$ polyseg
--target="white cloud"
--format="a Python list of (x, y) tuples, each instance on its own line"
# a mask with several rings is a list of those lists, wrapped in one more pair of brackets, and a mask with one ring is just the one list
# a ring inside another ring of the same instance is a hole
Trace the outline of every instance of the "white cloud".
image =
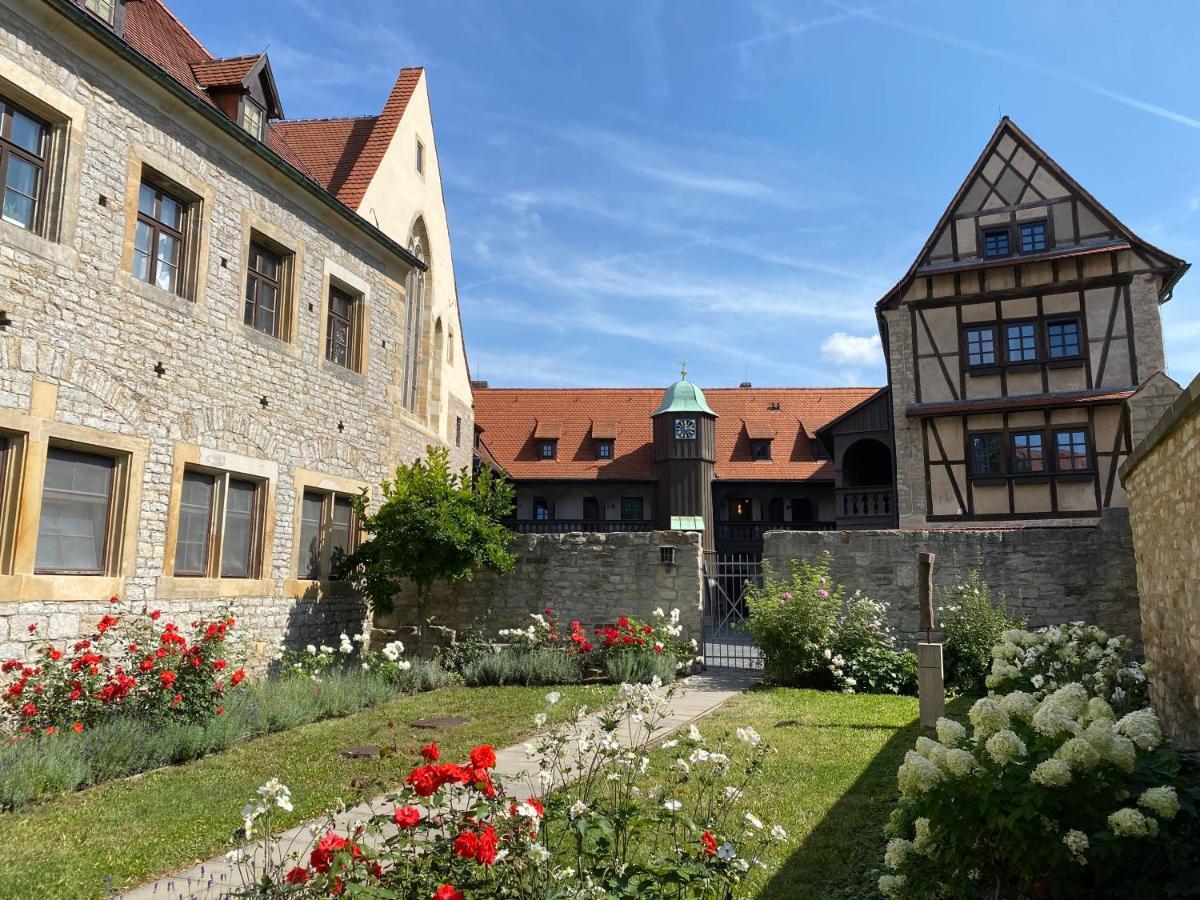
[(838, 331), (823, 340), (820, 347), (823, 359), (832, 363), (844, 365), (873, 366), (882, 362), (882, 353), (879, 335), (857, 336)]

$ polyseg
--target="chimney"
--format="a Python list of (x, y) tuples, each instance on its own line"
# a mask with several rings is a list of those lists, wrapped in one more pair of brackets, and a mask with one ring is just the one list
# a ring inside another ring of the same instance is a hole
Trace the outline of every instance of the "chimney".
[(744, 381), (739, 384), (739, 388), (744, 389), (748, 389), (752, 388), (752, 383), (749, 381)]

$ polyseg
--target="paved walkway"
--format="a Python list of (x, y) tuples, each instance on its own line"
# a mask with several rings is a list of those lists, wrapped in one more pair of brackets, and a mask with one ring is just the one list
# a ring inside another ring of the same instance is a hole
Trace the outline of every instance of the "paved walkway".
[[(679, 683), (679, 689), (671, 701), (671, 715), (665, 718), (653, 734), (652, 740), (657, 742), (690, 723), (706, 716), (758, 680), (758, 673), (748, 670), (724, 670), (692, 676)], [(123, 900), (212, 900), (226, 896), (230, 890), (241, 887), (237, 868), (221, 856), (207, 862), (120, 895)], [(528, 775), (530, 765), (523, 743), (498, 751), (494, 775), (511, 796), (527, 796), (539, 792)], [(353, 822), (366, 820), (377, 812), (378, 797), (335, 816), (336, 827), (345, 832)], [(275, 842), (284, 849), (307, 847), (312, 837), (307, 825), (300, 825), (280, 835)]]

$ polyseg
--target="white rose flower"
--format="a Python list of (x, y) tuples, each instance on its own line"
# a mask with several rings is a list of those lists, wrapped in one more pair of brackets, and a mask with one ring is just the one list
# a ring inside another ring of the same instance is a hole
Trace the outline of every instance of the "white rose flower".
[(742, 727), (736, 729), (736, 735), (739, 741), (748, 746), (758, 746), (761, 742), (761, 737), (754, 728), (748, 726)]
[(670, 812), (676, 812), (682, 808), (682, 802), (675, 800), (668, 800), (663, 802), (663, 808)]
[(578, 800), (569, 807), (569, 815), (571, 819), (576, 819), (588, 812), (588, 806), (581, 801)]

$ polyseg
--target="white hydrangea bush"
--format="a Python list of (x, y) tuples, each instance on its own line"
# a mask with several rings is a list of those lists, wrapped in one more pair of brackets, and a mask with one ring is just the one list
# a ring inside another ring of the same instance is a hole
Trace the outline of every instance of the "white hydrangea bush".
[(899, 802), (884, 831), (889, 839), (878, 889), (889, 897), (1101, 897), (1131, 878), (1154, 877), (1146, 862), (1170, 858), (1182, 836), (1182, 819), (1192, 820), (1195, 810), (1174, 783), (1181, 778), (1181, 758), (1167, 747), (1156, 714), (1148, 706), (1121, 715), (1081, 683), (1070, 682), (1042, 694), (1018, 690), (977, 700), (968, 713), (969, 726), (945, 717), (937, 721), (936, 738), (920, 736), (898, 769)]
[(1149, 705), (1148, 682), (1151, 670), (1135, 658), (1135, 645), (1129, 637), (1109, 635), (1104, 629), (1078, 622), (1035, 630), (1007, 629), (992, 650), (991, 672), (986, 679), (987, 689), (999, 695), (1018, 690), (1028, 692), (1039, 700), (1066, 684), (1080, 683), (1090, 695), (1104, 699), (1119, 714)]

